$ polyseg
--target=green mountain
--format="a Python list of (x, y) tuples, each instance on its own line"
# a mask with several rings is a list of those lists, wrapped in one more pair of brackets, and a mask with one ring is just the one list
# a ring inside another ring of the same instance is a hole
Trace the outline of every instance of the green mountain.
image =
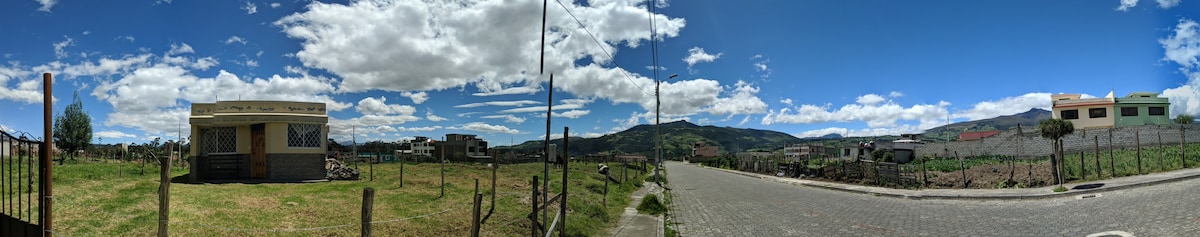
[[(676, 157), (691, 153), (692, 145), (696, 142), (704, 142), (710, 145), (719, 146), (721, 151), (726, 152), (755, 151), (773, 151), (781, 149), (785, 143), (798, 143), (800, 139), (785, 133), (766, 130), (710, 126), (699, 126), (686, 121), (678, 121), (661, 124), (661, 131), (663, 143), (663, 156), (668, 157)], [(570, 153), (574, 155), (592, 154), (602, 152), (615, 152), (621, 154), (638, 154), (652, 156), (655, 142), (654, 138), (655, 130), (655, 125), (639, 125), (623, 131), (594, 138), (569, 137)], [(543, 140), (535, 140), (522, 143), (511, 147), (501, 146), (491, 148), (504, 150), (513, 149), (521, 153), (536, 153), (543, 150)], [(555, 139), (550, 142), (562, 148), (562, 139)]]
[(999, 130), (1005, 130), (1017, 127), (1018, 124), (1023, 127), (1031, 127), (1036, 128), (1041, 121), (1052, 117), (1051, 111), (1035, 108), (1028, 111), (1016, 114), (996, 117), (994, 118), (971, 121), (955, 123), (926, 130), (922, 137), (927, 140), (936, 140), (957, 139), (959, 133), (964, 132)]

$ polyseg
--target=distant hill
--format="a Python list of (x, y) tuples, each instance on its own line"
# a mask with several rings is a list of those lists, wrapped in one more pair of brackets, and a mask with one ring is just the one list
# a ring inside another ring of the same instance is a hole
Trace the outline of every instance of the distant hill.
[(994, 118), (971, 121), (955, 123), (926, 130), (922, 137), (925, 139), (934, 140), (957, 139), (958, 134), (964, 131), (971, 132), (976, 131), (1005, 130), (1016, 127), (1019, 123), (1022, 127), (1036, 127), (1041, 121), (1052, 117), (1052, 112), (1046, 110), (1034, 108), (1028, 111), (1016, 114), (996, 117)]
[[(661, 124), (661, 131), (663, 142), (663, 156), (675, 156), (691, 153), (692, 144), (702, 141), (710, 145), (719, 146), (721, 151), (728, 152), (737, 152), (749, 150), (756, 151), (772, 151), (780, 149), (787, 143), (796, 143), (802, 140), (785, 133), (767, 130), (709, 126), (699, 126), (686, 121), (677, 121)], [(639, 154), (653, 156), (654, 143), (655, 125), (638, 125), (623, 131), (594, 138), (569, 137), (570, 152), (575, 155), (590, 154), (601, 152), (618, 152), (622, 154)], [(543, 140), (526, 142), (513, 146), (518, 152), (535, 153), (543, 150)], [(554, 139), (550, 143), (562, 145), (562, 139)], [(505, 146), (499, 146), (492, 149), (510, 149)]]

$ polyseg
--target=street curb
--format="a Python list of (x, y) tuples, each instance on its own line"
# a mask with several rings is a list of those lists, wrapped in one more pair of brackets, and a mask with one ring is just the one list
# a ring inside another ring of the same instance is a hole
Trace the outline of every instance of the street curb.
[[(877, 192), (868, 190), (850, 189), (827, 184), (823, 181), (796, 182), (783, 178), (772, 176), (705, 166), (699, 165), (701, 167), (759, 179), (770, 179), (776, 182), (824, 189), (829, 190), (877, 196), (915, 200), (1032, 200), (1057, 198), (1104, 192), (1115, 191), (1139, 187), (1150, 186), (1200, 178), (1200, 174), (1189, 175), (1148, 181), (1116, 186), (1107, 186), (1089, 189), (1075, 190), (1070, 190), (1063, 192), (1055, 192), (1021, 195), (970, 195), (908, 194), (889, 192)], [(889, 189), (901, 192), (921, 192), (918, 190), (911, 190)], [(870, 187), (864, 186), (852, 185), (856, 187)]]

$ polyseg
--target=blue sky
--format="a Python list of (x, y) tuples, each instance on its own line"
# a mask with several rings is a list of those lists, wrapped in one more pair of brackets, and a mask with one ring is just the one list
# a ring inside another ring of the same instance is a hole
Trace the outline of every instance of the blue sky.
[[(348, 141), (353, 130), (359, 140), (396, 140), (416, 136), (438, 137), (447, 133), (477, 134), (499, 146), (544, 137), (548, 76), (555, 73), (553, 133), (560, 137), (563, 126), (570, 126), (573, 136), (593, 137), (655, 122), (650, 17), (645, 1), (549, 2), (544, 75), (539, 73), (541, 1), (470, 1), (466, 3), (399, 1), (127, 1), (105, 2), (41, 0), (0, 2), (0, 115), (0, 125), (9, 130), (36, 131), (41, 127), (41, 72), (55, 73), (55, 113), (61, 112), (77, 90), (93, 121), (94, 132), (106, 142), (143, 142), (158, 136), (173, 138), (178, 124), (186, 126), (189, 104), (227, 100), (289, 100), (323, 102), (330, 108), (331, 138)], [(981, 119), (1050, 107), (1051, 93), (1080, 93), (1096, 96), (1144, 91), (1161, 93), (1172, 100), (1171, 114), (1200, 114), (1200, 59), (1199, 8), (1189, 1), (1059, 1), (657, 1), (655, 5), (664, 122), (685, 119), (696, 124), (776, 130), (802, 137), (836, 133), (852, 136), (912, 133), (951, 122)]]

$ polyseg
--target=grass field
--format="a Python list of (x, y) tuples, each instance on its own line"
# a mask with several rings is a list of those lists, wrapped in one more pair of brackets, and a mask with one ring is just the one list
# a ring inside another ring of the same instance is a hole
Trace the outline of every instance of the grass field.
[[(445, 197), (439, 198), (439, 164), (405, 164), (404, 187), (398, 187), (400, 163), (375, 164), (375, 181), (368, 181), (371, 172), (366, 164), (360, 164), (362, 180), (315, 183), (225, 184), (202, 184), (172, 183), (170, 189), (170, 234), (174, 236), (357, 236), (360, 232), (360, 216), (363, 188), (375, 187), (373, 234), (377, 236), (468, 236), (471, 223), (471, 210), (475, 179), (479, 179), (480, 192), (484, 194), (481, 215), (486, 215), (490, 204), (491, 170), (484, 164), (447, 164)], [(54, 227), (59, 236), (153, 236), (158, 229), (158, 166), (148, 165), (144, 176), (139, 174), (139, 165), (89, 162), (71, 163), (55, 167)], [(640, 184), (609, 185), (608, 208), (603, 206), (604, 177), (596, 172), (594, 163), (577, 163), (571, 165), (566, 226), (570, 236), (591, 236), (606, 235), (608, 229), (614, 226), (630, 200), (630, 195)], [(525, 217), (531, 209), (530, 184), (533, 175), (542, 175), (542, 164), (502, 165), (498, 171), (495, 213), (481, 227), (482, 236), (528, 236), (531, 222)], [(551, 190), (556, 194), (560, 189), (561, 173), (552, 171)], [(186, 169), (176, 168), (172, 171), (175, 180), (186, 180)], [(551, 205), (551, 219), (559, 205)]]

